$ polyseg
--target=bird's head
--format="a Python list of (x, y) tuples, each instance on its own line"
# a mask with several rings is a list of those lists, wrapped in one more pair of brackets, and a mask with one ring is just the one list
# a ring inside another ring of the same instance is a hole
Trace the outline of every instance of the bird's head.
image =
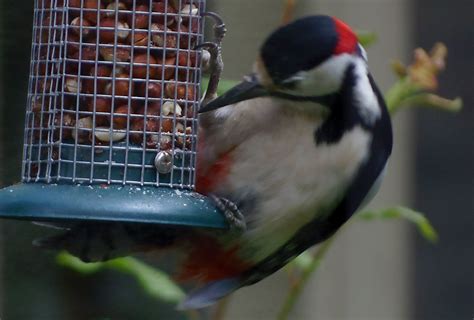
[(351, 28), (339, 19), (323, 15), (316, 15), (299, 19), (274, 31), (266, 40), (261, 47), (259, 56), (254, 68), (254, 74), (246, 78), (242, 83), (202, 108), (201, 112), (213, 110), (223, 106), (254, 98), (266, 96), (272, 96), (284, 98), (288, 100), (302, 101), (306, 100), (324, 103), (325, 99), (337, 93), (342, 86), (347, 68), (356, 61), (365, 67), (366, 57), (365, 51), (358, 42), (357, 37)]

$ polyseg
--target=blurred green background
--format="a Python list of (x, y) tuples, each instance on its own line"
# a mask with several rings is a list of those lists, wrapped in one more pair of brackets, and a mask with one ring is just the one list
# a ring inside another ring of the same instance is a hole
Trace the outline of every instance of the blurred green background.
[[(376, 31), (379, 37), (378, 43), (368, 51), (371, 69), (382, 88), (387, 89), (394, 79), (389, 69), (389, 60), (396, 57), (408, 62), (413, 48), (420, 46), (429, 49), (437, 41), (444, 41), (449, 48), (448, 69), (441, 77), (441, 94), (448, 97), (463, 96), (465, 107), (461, 114), (447, 114), (431, 110), (401, 113), (396, 119), (396, 145), (390, 171), (382, 191), (373, 206), (405, 204), (426, 213), (441, 236), (437, 245), (426, 244), (407, 223), (380, 222), (356, 226), (341, 236), (319, 272), (311, 282), (292, 317), (296, 319), (444, 319), (471, 319), (474, 314), (474, 157), (473, 153), (474, 113), (473, 77), (474, 57), (472, 53), (474, 2), (467, 0), (444, 1), (440, 0), (356, 0), (320, 1), (299, 0), (296, 15), (322, 13), (337, 15), (356, 28)], [(132, 278), (116, 273), (102, 273), (92, 276), (80, 276), (55, 264), (55, 254), (36, 250), (31, 247), (31, 240), (44, 234), (44, 230), (25, 222), (0, 221), (0, 320), (45, 319), (184, 319), (171, 306), (162, 304), (145, 295)], [(0, 187), (18, 182), (20, 174), (23, 121), (28, 77), (33, 1), (1, 0), (0, 17)], [(208, 1), (209, 7), (224, 16), (229, 31), (224, 44), (225, 78), (238, 79), (251, 68), (259, 44), (268, 32), (280, 24), (283, 1), (270, 0)], [(231, 302), (228, 319), (272, 319), (287, 289), (286, 276), (280, 272), (255, 286), (241, 290)]]

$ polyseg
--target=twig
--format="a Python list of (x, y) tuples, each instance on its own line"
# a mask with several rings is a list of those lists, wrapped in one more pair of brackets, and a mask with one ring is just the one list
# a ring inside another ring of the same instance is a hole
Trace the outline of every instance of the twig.
[(284, 5), (282, 21), (283, 24), (285, 25), (289, 23), (293, 20), (294, 16), (295, 9), (297, 0), (284, 0), (285, 4)]
[(310, 265), (302, 272), (301, 276), (297, 281), (293, 283), (282, 307), (277, 317), (278, 320), (284, 320), (288, 319), (290, 313), (293, 309), (295, 304), (300, 296), (309, 279), (314, 272), (318, 269), (320, 265), (335, 238), (335, 235), (322, 244), (318, 251), (314, 255), (313, 259)]
[(231, 297), (226, 297), (220, 301), (217, 305), (215, 309), (214, 316), (213, 314), (212, 320), (224, 320), (228, 307)]
[(187, 318), (190, 320), (200, 320), (201, 318), (201, 317), (198, 311), (195, 310), (191, 310), (186, 312)]

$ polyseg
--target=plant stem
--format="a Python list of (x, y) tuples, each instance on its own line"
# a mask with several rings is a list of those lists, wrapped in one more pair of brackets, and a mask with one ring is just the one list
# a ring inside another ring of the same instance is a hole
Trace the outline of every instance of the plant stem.
[(330, 238), (324, 242), (315, 254), (311, 263), (302, 273), (298, 281), (294, 282), (285, 300), (285, 302), (279, 313), (277, 317), (278, 320), (284, 320), (288, 319), (290, 313), (293, 309), (296, 303), (308, 281), (311, 276), (319, 267), (321, 263), (332, 244), (335, 238), (335, 235)]
[(401, 79), (394, 84), (388, 91), (385, 95), (385, 99), (388, 111), (392, 116), (401, 107), (404, 99), (413, 94), (417, 91), (414, 87), (409, 81), (405, 79)]

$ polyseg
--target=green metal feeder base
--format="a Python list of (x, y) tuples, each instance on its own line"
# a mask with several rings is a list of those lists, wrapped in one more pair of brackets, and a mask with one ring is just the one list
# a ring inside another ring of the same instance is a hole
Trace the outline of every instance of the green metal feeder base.
[(224, 218), (209, 199), (195, 192), (168, 188), (113, 185), (76, 185), (28, 183), (11, 186), (0, 190), (0, 218), (39, 221), (98, 221), (144, 223), (227, 229), (228, 226)]

